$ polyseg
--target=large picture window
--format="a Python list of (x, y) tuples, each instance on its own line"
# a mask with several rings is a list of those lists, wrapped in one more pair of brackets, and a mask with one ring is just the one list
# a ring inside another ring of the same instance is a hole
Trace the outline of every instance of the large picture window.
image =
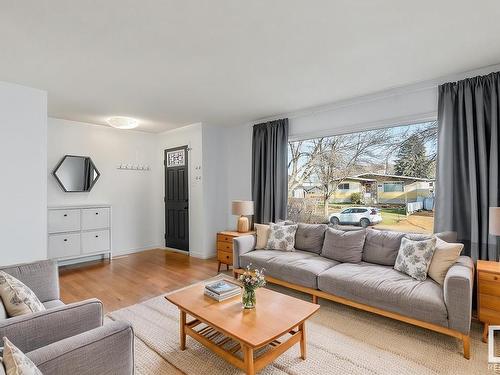
[[(291, 220), (306, 222), (336, 222), (332, 215), (355, 224), (363, 214), (371, 219), (370, 224), (378, 228), (417, 232), (433, 232), (433, 222), (435, 166), (437, 146), (437, 122), (420, 123), (341, 135), (328, 136), (289, 142), (288, 187), (289, 202), (288, 207), (288, 215)], [(349, 214), (342, 212), (350, 207)]]

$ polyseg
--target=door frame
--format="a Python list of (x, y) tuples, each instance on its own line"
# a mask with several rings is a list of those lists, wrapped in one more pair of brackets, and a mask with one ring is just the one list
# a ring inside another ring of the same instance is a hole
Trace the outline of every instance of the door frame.
[(188, 245), (186, 250), (181, 249), (169, 248), (173, 251), (184, 253), (190, 253), (191, 239), (191, 233), (190, 229), (191, 215), (191, 173), (189, 161), (189, 152), (191, 149), (189, 145), (183, 145), (181, 146), (176, 146), (165, 149), (163, 153), (164, 163), (163, 173), (164, 175), (163, 181), (164, 195), (163, 199), (164, 203), (163, 207), (164, 215), (163, 213), (164, 221), (164, 243), (167, 248), (166, 238), (167, 234), (167, 229), (168, 221), (166, 216), (167, 214), (167, 202), (166, 198), (167, 182), (167, 175), (166, 171), (167, 167), (167, 152), (169, 152), (184, 149), (185, 151), (185, 166), (187, 169), (187, 182), (188, 208), (188, 225), (187, 229), (188, 239)]

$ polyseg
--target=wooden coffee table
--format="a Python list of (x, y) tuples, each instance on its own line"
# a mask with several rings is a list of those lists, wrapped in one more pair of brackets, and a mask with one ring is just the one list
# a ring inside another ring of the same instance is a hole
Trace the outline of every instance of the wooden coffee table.
[[(246, 310), (242, 308), (241, 296), (237, 296), (222, 302), (217, 302), (204, 295), (204, 285), (198, 284), (171, 294), (165, 297), (169, 301), (178, 307), (180, 311), (180, 349), (185, 351), (187, 334), (235, 366), (252, 375), (266, 366), (295, 344), (300, 342), (301, 359), (306, 359), (306, 320), (319, 309), (318, 305), (263, 288), (257, 290), (257, 303), (255, 309)], [(186, 315), (192, 316), (193, 320), (187, 322)], [(237, 356), (240, 351), (242, 356)]]

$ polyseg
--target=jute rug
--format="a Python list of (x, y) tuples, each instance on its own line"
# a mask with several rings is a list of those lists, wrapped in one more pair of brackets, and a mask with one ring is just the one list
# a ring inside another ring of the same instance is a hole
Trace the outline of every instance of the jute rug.
[[(487, 354), (487, 344), (481, 343), (481, 326), (473, 322), (471, 337), (471, 360), (463, 359), (461, 342), (453, 338), (328, 301), (320, 300), (321, 308), (308, 322), (308, 357), (306, 361), (300, 360), (298, 345), (292, 348), (263, 370), (262, 374), (406, 374), (410, 375), (443, 374), (494, 374), (498, 372), (488, 369)], [(144, 302), (108, 314), (109, 319), (129, 321), (133, 326), (136, 337), (136, 347), (135, 358), (137, 374), (215, 374), (226, 375), (241, 374), (242, 372), (226, 362), (191, 338), (187, 337), (187, 350), (179, 351), (178, 309), (166, 300), (163, 295)], [(272, 284), (271, 289), (308, 300), (308, 296)]]

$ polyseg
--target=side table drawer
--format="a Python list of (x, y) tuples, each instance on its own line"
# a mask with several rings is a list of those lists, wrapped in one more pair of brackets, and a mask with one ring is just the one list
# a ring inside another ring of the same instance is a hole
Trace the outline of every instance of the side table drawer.
[(492, 296), (500, 296), (500, 276), (496, 274), (485, 272), (478, 272), (479, 289), (479, 293)]
[(233, 245), (231, 241), (231, 243), (225, 242), (219, 242), (221, 241), (217, 242), (217, 250), (220, 251), (228, 252), (232, 253), (233, 251)]
[(232, 244), (233, 238), (233, 236), (226, 235), (222, 234), (217, 234), (217, 242), (227, 242)]
[(223, 251), (218, 251), (217, 257), (219, 262), (226, 264), (232, 265), (233, 263), (233, 255), (234, 254)]

